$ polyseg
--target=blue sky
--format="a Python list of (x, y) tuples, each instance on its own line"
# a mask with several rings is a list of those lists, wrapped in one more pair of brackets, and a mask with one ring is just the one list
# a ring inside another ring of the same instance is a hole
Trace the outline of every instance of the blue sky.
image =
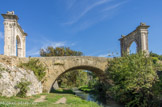
[[(146, 23), (146, 24), (151, 26), (149, 29), (149, 50), (162, 55), (162, 0), (0, 0), (0, 14), (5, 13), (8, 11), (15, 11), (15, 14), (19, 16), (19, 23), (27, 34), (26, 46), (27, 56), (39, 56), (39, 52), (40, 48), (45, 48), (48, 46), (55, 46), (53, 47), (61, 46), (65, 46), (69, 47), (74, 50), (82, 51), (86, 56), (105, 56), (112, 52), (116, 53), (116, 52), (120, 53), (120, 43), (118, 40), (122, 34), (126, 35), (132, 31), (142, 22)], [(3, 24), (3, 19), (1, 15), (0, 20), (0, 54), (3, 54), (3, 45), (4, 47), (3, 36), (4, 31)], [(134, 43), (132, 47), (131, 46), (132, 51), (136, 49)]]

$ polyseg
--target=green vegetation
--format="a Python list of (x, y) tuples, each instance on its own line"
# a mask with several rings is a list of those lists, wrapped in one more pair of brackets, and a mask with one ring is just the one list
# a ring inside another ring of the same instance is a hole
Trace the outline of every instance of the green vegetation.
[(151, 52), (150, 51), (150, 56), (153, 57), (159, 58), (157, 59), (162, 61), (162, 55), (159, 55), (155, 53)]
[(69, 88), (82, 86), (88, 84), (87, 77), (87, 72), (85, 72), (82, 70), (72, 70), (74, 71), (70, 71), (64, 74), (57, 80), (60, 87), (65, 88)]
[[(6, 97), (0, 97), (0, 107), (100, 107), (97, 103), (93, 102), (91, 102), (83, 100), (80, 98), (72, 94), (58, 94), (54, 93), (46, 94), (48, 93), (44, 93), (42, 94), (33, 96), (25, 98), (15, 97), (8, 98)], [(40, 98), (41, 95), (45, 95), (46, 97), (45, 101), (44, 102), (36, 103), (34, 101), (35, 99)], [(64, 97), (67, 99), (66, 104), (53, 104), (61, 98)]]
[(84, 54), (82, 52), (78, 51), (71, 50), (69, 47), (59, 47), (53, 48), (52, 46), (48, 46), (50, 47), (47, 47), (47, 49), (41, 49), (40, 52), (40, 56), (44, 57), (57, 56), (81, 56)]
[(22, 78), (21, 82), (19, 82), (16, 86), (16, 88), (19, 88), (20, 90), (17, 95), (19, 97), (26, 97), (26, 94), (29, 88), (30, 87), (28, 87), (31, 83), (23, 79)]
[(94, 90), (87, 85), (86, 86), (82, 86), (78, 88), (78, 89), (87, 93), (93, 92)]
[(57, 93), (66, 94), (64, 93), (69, 94), (74, 94), (74, 92), (70, 89), (66, 89), (60, 88), (56, 90), (54, 90), (50, 93)]
[(38, 80), (40, 81), (45, 77), (46, 73), (47, 72), (43, 72), (46, 70), (46, 66), (45, 68), (42, 63), (40, 63), (39, 59), (30, 59), (29, 62), (25, 63), (21, 63), (20, 62), (19, 67), (33, 71)]
[(149, 89), (151, 88), (153, 83), (155, 83), (156, 79), (156, 74), (153, 70), (151, 63), (151, 61), (147, 58), (143, 56), (139, 55), (133, 55), (129, 56), (126, 56), (121, 58), (117, 58), (110, 62), (109, 63), (109, 68), (108, 70), (109, 78), (113, 80), (114, 84), (110, 89), (109, 89), (111, 93), (109, 94), (113, 94), (113, 95), (115, 99), (116, 100), (126, 104), (126, 105), (131, 106), (138, 106), (142, 105), (147, 106), (152, 96), (150, 93), (151, 93)]
[(158, 76), (156, 72), (153, 67), (152, 58), (148, 57), (141, 53), (137, 53), (139, 54), (134, 54), (127, 56), (122, 57), (120, 58), (116, 58), (113, 60), (109, 61), (109, 67), (107, 71), (108, 77), (110, 79), (114, 82), (113, 83), (107, 90), (108, 93), (106, 94), (112, 95), (115, 100), (120, 102), (126, 105), (127, 106), (135, 107), (136, 106), (140, 107), (153, 106), (157, 106), (155, 102), (154, 102), (156, 99), (157, 98), (152, 88), (154, 87), (152, 87), (158, 80)]

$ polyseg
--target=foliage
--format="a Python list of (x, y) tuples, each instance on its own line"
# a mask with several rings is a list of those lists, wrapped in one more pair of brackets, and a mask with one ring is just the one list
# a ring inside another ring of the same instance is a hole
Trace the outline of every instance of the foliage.
[(42, 63), (40, 63), (39, 59), (30, 59), (29, 62), (25, 63), (21, 63), (20, 62), (19, 67), (26, 69), (30, 69), (29, 70), (33, 71), (38, 80), (40, 81), (45, 77), (46, 73), (47, 72), (43, 72), (46, 70), (46, 66), (45, 68)]
[(19, 97), (26, 97), (26, 94), (29, 88), (30, 87), (28, 87), (31, 83), (23, 79), (22, 78), (21, 82), (19, 82), (16, 86), (16, 88), (19, 88), (20, 90), (17, 95)]
[(153, 69), (152, 59), (151, 58), (146, 56), (142, 53), (136, 53), (138, 54), (134, 54), (127, 56), (127, 55), (123, 57), (119, 58), (115, 58), (114, 60), (109, 61), (109, 67), (107, 71), (108, 77), (109, 79), (113, 80), (114, 84), (109, 88), (108, 89), (110, 95), (114, 97), (114, 99), (129, 106), (133, 107), (137, 106), (140, 107), (153, 106), (154, 96), (154, 94), (151, 89), (152, 87), (158, 79), (158, 77), (156, 73)]
[(67, 72), (64, 74), (59, 78), (57, 79), (59, 80), (57, 80), (60, 87), (70, 87), (68, 88), (73, 87), (78, 87), (84, 85), (86, 85), (88, 83), (87, 78), (87, 72), (85, 72), (82, 70), (75, 70)]
[(158, 61), (159, 60), (158, 57), (152, 57), (152, 60), (155, 65)]
[(151, 52), (150, 53), (151, 58), (152, 57), (156, 57), (160, 60), (162, 61), (162, 55), (159, 55), (155, 53)]
[(47, 49), (41, 49), (40, 52), (40, 56), (47, 56), (45, 57), (54, 56), (81, 56), (84, 54), (82, 52), (78, 51), (71, 50), (69, 47), (59, 47), (53, 48), (52, 46), (48, 46), (50, 47), (47, 47)]
[(79, 90), (89, 93), (93, 91), (93, 89), (89, 87), (87, 86), (89, 85), (84, 85), (86, 86), (82, 86), (78, 88)]
[(67, 94), (76, 94), (70, 89), (66, 89), (60, 88), (52, 91), (54, 92), (52, 93), (59, 93), (64, 94), (62, 93)]
[(91, 72), (87, 72), (88, 76), (88, 87), (92, 89), (94, 88), (96, 84), (99, 80), (99, 79), (95, 74)]

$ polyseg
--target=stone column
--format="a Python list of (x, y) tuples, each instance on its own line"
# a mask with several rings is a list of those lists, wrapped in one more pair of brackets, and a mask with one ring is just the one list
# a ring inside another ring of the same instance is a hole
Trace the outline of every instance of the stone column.
[(138, 28), (137, 28), (140, 35), (139, 40), (140, 38), (140, 47), (139, 45), (140, 51), (146, 52), (147, 55), (149, 55), (148, 42), (148, 28), (151, 27), (143, 23), (142, 22)]
[(12, 12), (7, 12), (7, 14), (2, 14), (2, 15), (4, 19), (4, 55), (11, 56), (16, 56), (15, 49), (16, 49), (15, 44), (14, 40), (15, 42), (15, 23), (17, 23), (18, 17), (15, 15), (14, 14), (13, 10)]

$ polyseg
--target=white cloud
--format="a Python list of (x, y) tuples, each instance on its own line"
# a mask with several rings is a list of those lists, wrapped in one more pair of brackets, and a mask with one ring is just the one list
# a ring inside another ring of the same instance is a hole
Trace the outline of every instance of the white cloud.
[(98, 57), (119, 57), (120, 56), (118, 52), (110, 52), (112, 53), (102, 54), (98, 55)]
[[(81, 6), (75, 9), (78, 10), (78, 15), (77, 13), (73, 14), (68, 18), (71, 18), (71, 21), (65, 22), (67, 23), (62, 24), (63, 26), (68, 25), (73, 25), (70, 27), (73, 27), (71, 31), (72, 33), (76, 33), (78, 32), (86, 29), (101, 21), (105, 20), (109, 20), (108, 19), (113, 17), (113, 16), (118, 13), (116, 12), (112, 12), (116, 9), (119, 8), (119, 7), (127, 2), (128, 2), (128, 0), (124, 0), (119, 2), (113, 2), (116, 0), (99, 0), (96, 2), (90, 3), (92, 4), (83, 9), (83, 11), (79, 12), (79, 9), (80, 11), (81, 7), (85, 7), (81, 5), (79, 5)], [(101, 5), (103, 6), (101, 7), (96, 11), (95, 9), (95, 13), (92, 13), (97, 15), (95, 17), (82, 18), (84, 16), (90, 11), (94, 9), (98, 6), (102, 6)], [(111, 1), (111, 5), (110, 3)]]
[(32, 50), (28, 52), (27, 51), (27, 56), (33, 56), (41, 54), (40, 53), (40, 52), (37, 48), (36, 50)]
[(78, 20), (79, 22), (79, 19), (89, 12), (89, 11), (98, 6), (111, 1), (113, 0), (98, 0), (100, 1), (96, 2), (84, 9), (85, 10), (81, 12), (80, 15), (73, 20), (63, 24), (68, 25), (70, 25), (76, 23)]
[(127, 2), (128, 1), (123, 1), (125, 2), (122, 2), (115, 4), (111, 6), (109, 6), (102, 11), (107, 11), (117, 8), (121, 5)]
[(3, 39), (4, 37), (3, 31), (2, 33), (0, 30), (0, 39)]
[(102, 54), (97, 57), (108, 57), (108, 54)]

